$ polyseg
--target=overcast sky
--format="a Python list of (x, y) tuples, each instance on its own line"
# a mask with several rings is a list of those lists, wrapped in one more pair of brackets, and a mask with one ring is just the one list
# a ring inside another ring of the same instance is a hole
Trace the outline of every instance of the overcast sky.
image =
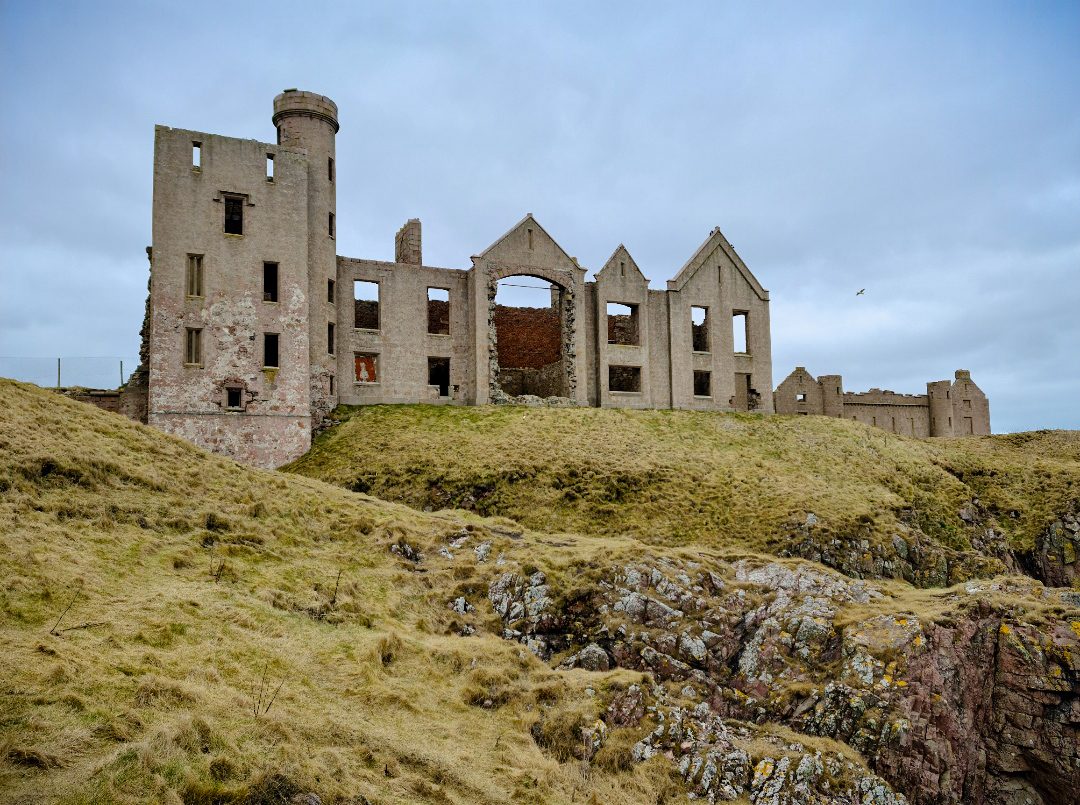
[(0, 71), (5, 77), (0, 125), (0, 356), (137, 356), (150, 242), (153, 127), (156, 123), (273, 142), (272, 98), (287, 86), (325, 93), (339, 104), (338, 250), (344, 255), (392, 260), (394, 231), (410, 216), (423, 219), (425, 263), (460, 268), (529, 211), (589, 271), (597, 270), (621, 241), (659, 289), (718, 225), (771, 295), (774, 386), (797, 364), (816, 374), (841, 373), (848, 391), (876, 386), (914, 393), (964, 367), (990, 396), (994, 431), (1080, 427), (1080, 3), (682, 3), (465, 3), (204, 3), (0, 2)]

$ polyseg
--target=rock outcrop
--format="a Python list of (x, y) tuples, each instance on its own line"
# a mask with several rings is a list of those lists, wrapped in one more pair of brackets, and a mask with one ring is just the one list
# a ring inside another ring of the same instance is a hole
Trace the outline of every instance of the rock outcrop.
[[(505, 638), (522, 642), (545, 660), (566, 650), (562, 665), (596, 671), (617, 667), (647, 672), (681, 701), (665, 701), (660, 693), (647, 711), (639, 688), (613, 701), (608, 718), (617, 726), (652, 720), (653, 730), (634, 747), (637, 760), (663, 752), (678, 765), (692, 791), (714, 800), (746, 795), (754, 802), (774, 801), (761, 792), (788, 790), (786, 802), (835, 801), (896, 802), (896, 791), (915, 803), (1064, 803), (1080, 788), (1080, 594), (1018, 576), (976, 581), (946, 591), (910, 591), (911, 601), (880, 587), (804, 563), (661, 560), (610, 569), (583, 587), (583, 574), (568, 574), (576, 588), (556, 591), (545, 574), (505, 572), (490, 583), (488, 594)], [(844, 743), (867, 758), (869, 769), (849, 769), (847, 793), (827, 792), (822, 781), (838, 779), (832, 765), (849, 762), (805, 747), (771, 755), (767, 774), (740, 754), (755, 726), (777, 722), (804, 736), (817, 736)]]

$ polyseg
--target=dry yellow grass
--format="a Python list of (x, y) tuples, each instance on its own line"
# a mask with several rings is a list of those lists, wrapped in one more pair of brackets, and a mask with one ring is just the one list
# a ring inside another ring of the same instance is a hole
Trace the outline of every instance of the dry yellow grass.
[[(601, 701), (583, 696), (582, 687), (626, 684), (625, 671), (597, 677), (553, 672), (517, 645), (490, 636), (454, 637), (434, 632), (445, 613), (445, 597), (429, 588), (453, 580), (410, 571), (386, 549), (401, 536), (422, 546), (455, 529), (487, 527), (471, 515), (425, 515), (304, 478), (253, 471), (151, 430), (33, 387), (0, 380), (0, 679), (0, 799), (23, 802), (276, 802), (296, 791), (316, 790), (326, 802), (402, 803), (411, 802), (650, 802), (674, 790), (666, 762), (582, 777), (578, 765), (536, 745), (529, 728), (542, 715)], [(487, 709), (468, 703), (477, 685), (497, 685), (503, 706)], [(50, 629), (74, 597), (55, 634)]]
[(899, 437), (854, 422), (820, 417), (779, 417), (670, 411), (488, 407), (381, 406), (338, 410), (345, 422), (323, 434), (308, 454), (286, 469), (422, 509), (458, 507), (510, 517), (536, 529), (631, 536), (658, 545), (694, 544), (775, 551), (786, 544), (811, 511), (818, 517), (817, 534), (823, 542), (834, 535), (857, 535), (881, 543), (896, 533), (911, 533), (958, 551), (971, 549), (971, 529), (958, 517), (959, 510), (977, 496), (986, 510), (985, 526), (999, 527), (1012, 549), (1027, 550), (1068, 501), (1080, 499), (1080, 433), (1058, 431), (983, 438), (923, 440)]
[[(316, 791), (326, 803), (661, 803), (683, 798), (673, 765), (661, 756), (639, 766), (626, 762), (627, 747), (647, 729), (614, 731), (587, 773), (573, 756), (578, 726), (592, 721), (615, 691), (642, 680), (641, 674), (551, 670), (521, 647), (495, 637), (501, 624), (482, 600), (488, 581), (503, 569), (462, 550), (452, 562), (438, 558), (435, 548), (465, 529), (511, 559), (509, 567), (541, 566), (558, 592), (589, 585), (615, 564), (662, 556), (735, 559), (769, 546), (768, 529), (810, 506), (820, 516), (846, 521), (866, 512), (894, 511), (907, 485), (933, 491), (935, 505), (952, 506), (970, 496), (980, 469), (1006, 457), (1008, 483), (990, 479), (983, 495), (1032, 507), (1013, 522), (1038, 519), (1030, 487), (1048, 487), (1039, 503), (1072, 488), (1078, 449), (1074, 436), (1048, 434), (964, 443), (874, 442), (880, 435), (843, 423), (649, 413), (407, 408), (367, 410), (323, 439), (308, 465), (343, 483), (355, 481), (362, 460), (372, 487), (422, 507), (432, 501), (410, 493), (436, 477), (444, 490), (493, 472), (493, 505), (475, 508), (514, 515), (538, 528), (518, 537), (515, 523), (461, 511), (426, 513), (297, 475), (254, 471), (123, 419), (30, 386), (0, 380), (0, 762), (0, 799), (15, 802), (284, 802), (295, 792)], [(892, 581), (886, 600), (840, 613), (841, 621), (910, 609), (927, 618), (956, 609), (956, 590), (917, 590)], [(455, 636), (448, 600), (468, 594), (485, 629), (468, 638)], [(1038, 596), (996, 592), (1011, 609), (1038, 618)], [(389, 552), (402, 539), (428, 556), (419, 569)], [(555, 478), (580, 479), (579, 486), (555, 487)]]

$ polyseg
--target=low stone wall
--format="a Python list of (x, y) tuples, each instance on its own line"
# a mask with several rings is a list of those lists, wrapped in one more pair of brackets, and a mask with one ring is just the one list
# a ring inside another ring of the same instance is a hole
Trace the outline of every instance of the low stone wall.
[(564, 374), (561, 361), (557, 361), (539, 369), (527, 368), (499, 368), (499, 386), (504, 394), (513, 397), (529, 395), (543, 398), (565, 396), (564, 383)]
[(117, 390), (110, 390), (75, 388), (63, 388), (58, 390), (66, 396), (79, 401), (88, 403), (101, 409), (114, 413), (120, 413), (121, 393)]

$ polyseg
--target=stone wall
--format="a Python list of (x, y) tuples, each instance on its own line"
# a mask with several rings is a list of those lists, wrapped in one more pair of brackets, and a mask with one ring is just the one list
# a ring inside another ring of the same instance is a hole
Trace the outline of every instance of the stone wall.
[(606, 315), (607, 320), (607, 343), (625, 345), (638, 345), (639, 339), (637, 321), (636, 317), (631, 315)]
[(428, 334), (449, 334), (450, 330), (450, 310), (449, 301), (429, 299), (427, 305)]
[[(922, 403), (899, 402), (895, 404), (849, 402), (845, 399), (843, 411), (846, 418), (886, 430), (892, 433), (923, 438), (930, 436), (929, 409), (924, 396)], [(854, 398), (860, 395), (846, 395)], [(900, 398), (905, 395), (895, 395)]]
[(114, 413), (120, 413), (120, 392), (116, 390), (111, 390), (76, 388), (63, 388), (58, 390), (64, 395), (78, 401), (87, 403), (106, 411)]
[(538, 370), (561, 360), (561, 325), (558, 311), (553, 308), (528, 308), (497, 305), (495, 309), (495, 325), (497, 333), (498, 355), (500, 369), (511, 368), (530, 368)]
[(566, 396), (562, 361), (557, 361), (541, 368), (499, 368), (499, 386), (503, 393), (512, 397), (530, 395), (545, 398)]
[(824, 375), (816, 379), (803, 367), (798, 367), (777, 387), (774, 396), (775, 411), (780, 414), (806, 415), (811, 414), (846, 418), (898, 434), (916, 437), (982, 435), (990, 434), (989, 406), (985, 395), (973, 382), (967, 370), (957, 370), (954, 381), (937, 381), (927, 384), (927, 394), (904, 394), (885, 389), (874, 388), (862, 393), (844, 392), (840, 375)]
[[(338, 281), (348, 306), (339, 306), (338, 320), (339, 340), (338, 358), (339, 400), (345, 404), (439, 402), (438, 393), (428, 384), (428, 358), (445, 358), (450, 360), (450, 402), (462, 404), (473, 401), (470, 341), (472, 330), (468, 300), (469, 276), (465, 271), (416, 265), (338, 257)], [(357, 303), (352, 298), (352, 283), (357, 280), (378, 283), (378, 322), (362, 316), (361, 324), (375, 325), (362, 328), (356, 327)], [(354, 359), (355, 354), (378, 355), (378, 383), (358, 383), (355, 378)], [(431, 311), (438, 311), (440, 322), (445, 324), (445, 334), (429, 333)], [(428, 288), (448, 289), (449, 301), (428, 300)]]

